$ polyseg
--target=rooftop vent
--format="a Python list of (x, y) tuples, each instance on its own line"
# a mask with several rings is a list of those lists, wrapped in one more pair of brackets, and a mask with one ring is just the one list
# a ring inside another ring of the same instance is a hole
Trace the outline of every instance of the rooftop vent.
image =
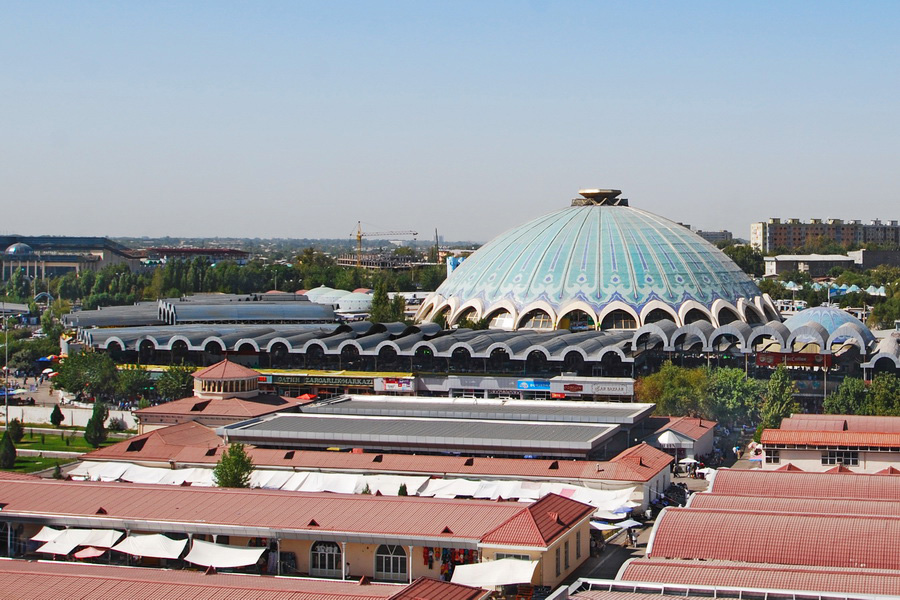
[(294, 458), (295, 451), (291, 450), (292, 451), (287, 451), (284, 455), (284, 460), (289, 460)]
[(469, 458), (468, 457), (464, 463), (464, 466), (474, 466), (474, 458), (470, 458), (472, 457)]
[(383, 455), (379, 454), (372, 459), (372, 462), (379, 463), (383, 461)]
[(144, 439), (135, 440), (129, 443), (126, 449), (126, 452), (137, 452), (141, 451), (146, 443), (147, 438), (142, 438)]
[(548, 468), (552, 470), (556, 470), (559, 469), (559, 462), (557, 461), (553, 461), (549, 466)]
[(628, 206), (628, 200), (624, 198), (617, 198), (622, 193), (621, 190), (607, 189), (583, 189), (578, 192), (583, 198), (576, 198), (572, 200), (572, 206), (601, 206), (605, 205), (614, 206)]
[(441, 532), (443, 534), (453, 534), (453, 532), (449, 527), (445, 526)]
[(315, 519), (311, 519), (308, 523), (308, 525), (306, 526), (313, 527), (319, 527), (319, 525)]

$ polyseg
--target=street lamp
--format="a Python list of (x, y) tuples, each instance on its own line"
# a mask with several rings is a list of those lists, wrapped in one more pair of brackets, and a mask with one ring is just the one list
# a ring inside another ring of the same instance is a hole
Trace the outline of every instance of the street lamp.
[(4, 299), (0, 312), (3, 319), (3, 326), (5, 335), (4, 350), (5, 357), (4, 364), (4, 387), (5, 409), (5, 422), (6, 428), (8, 431), (9, 423), (9, 412), (8, 393), (9, 384), (8, 351), (8, 321), (6, 317), (5, 305), (5, 301)]

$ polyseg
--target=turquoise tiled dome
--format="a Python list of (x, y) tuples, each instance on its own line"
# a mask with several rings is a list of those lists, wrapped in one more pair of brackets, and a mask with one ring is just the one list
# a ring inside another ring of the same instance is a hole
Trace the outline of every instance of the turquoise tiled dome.
[(815, 323), (822, 325), (829, 335), (835, 333), (841, 326), (849, 324), (861, 334), (867, 343), (873, 342), (875, 337), (864, 323), (849, 313), (841, 309), (834, 307), (819, 306), (803, 310), (787, 319), (783, 324), (792, 332), (799, 327)]
[(628, 206), (627, 201), (607, 199), (603, 200), (574, 200), (572, 206), (529, 221), (496, 237), (464, 261), (423, 305), (420, 318), (447, 311), (451, 323), (466, 310), (467, 316), (486, 317), (503, 306), (517, 317), (537, 307), (558, 319), (575, 307), (599, 319), (613, 305), (635, 316), (636, 325), (640, 325), (648, 309), (659, 308), (680, 317), (686, 303), (706, 311), (713, 323), (720, 306), (727, 305), (739, 319), (745, 320), (745, 305), (755, 305), (755, 319), (766, 321), (776, 313), (749, 277), (721, 251), (685, 227), (651, 213)]

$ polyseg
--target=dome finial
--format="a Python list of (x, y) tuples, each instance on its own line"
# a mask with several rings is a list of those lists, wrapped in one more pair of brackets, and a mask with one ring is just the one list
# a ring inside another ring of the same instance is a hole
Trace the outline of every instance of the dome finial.
[(572, 200), (572, 206), (590, 206), (594, 205), (599, 206), (605, 205), (616, 206), (628, 206), (628, 200), (624, 198), (617, 198), (622, 193), (621, 190), (609, 189), (582, 189), (578, 192), (583, 198), (576, 198)]

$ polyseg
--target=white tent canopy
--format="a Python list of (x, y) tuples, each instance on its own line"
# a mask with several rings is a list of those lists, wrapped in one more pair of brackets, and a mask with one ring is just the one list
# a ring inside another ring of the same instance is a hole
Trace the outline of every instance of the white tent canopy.
[(93, 546), (99, 548), (111, 548), (124, 533), (120, 531), (110, 530), (78, 529), (67, 529), (62, 531), (51, 540), (42, 545), (36, 552), (61, 555), (67, 555), (78, 546)]
[(36, 535), (31, 538), (32, 541), (41, 542), (47, 542), (51, 541), (57, 537), (63, 530), (57, 529), (52, 528), (45, 525)]
[(232, 568), (255, 565), (266, 548), (256, 548), (221, 545), (195, 540), (185, 560), (198, 565), (217, 568)]
[(689, 448), (693, 447), (694, 442), (668, 429), (658, 436), (657, 440), (659, 444), (665, 447), (680, 448)]
[(504, 559), (468, 565), (459, 565), (455, 567), (452, 578), (452, 583), (467, 585), (484, 588), (490, 588), (504, 585), (525, 584), (532, 583), (539, 561), (528, 561), (509, 558)]
[(147, 535), (132, 535), (127, 537), (111, 549), (135, 556), (155, 558), (176, 559), (181, 555), (187, 543), (187, 539), (179, 540), (174, 540), (162, 534), (151, 534)]
[(614, 525), (610, 524), (595, 522), (591, 521), (590, 525), (593, 529), (601, 531), (609, 531), (621, 529), (618, 525)]

